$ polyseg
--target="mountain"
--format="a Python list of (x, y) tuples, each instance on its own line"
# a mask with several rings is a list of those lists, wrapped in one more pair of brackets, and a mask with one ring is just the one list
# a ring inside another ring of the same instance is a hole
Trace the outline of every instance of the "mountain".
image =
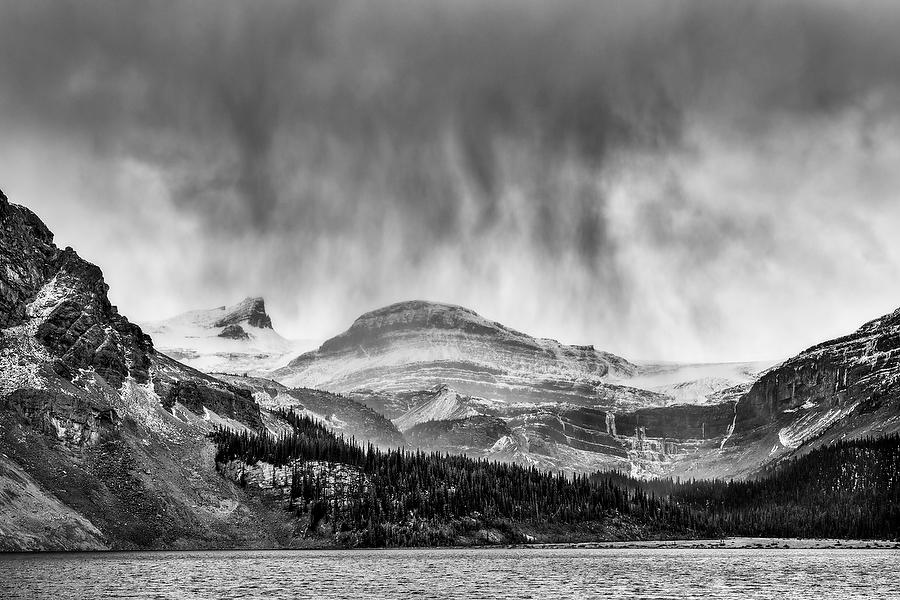
[(142, 324), (143, 330), (152, 337), (158, 350), (194, 368), (209, 373), (227, 373), (234, 374), (257, 373), (281, 366), (292, 356), (309, 346), (307, 342), (286, 340), (273, 329), (271, 317), (266, 312), (264, 298), (247, 298), (234, 305), (207, 310), (190, 311), (165, 320)]
[(553, 340), (535, 338), (484, 318), (473, 311), (459, 306), (420, 301), (411, 301), (391, 305), (362, 315), (343, 333), (326, 341), (316, 350), (302, 355), (272, 373), (271, 377), (290, 387), (312, 387), (345, 393), (365, 389), (377, 392), (404, 392), (429, 389), (438, 385), (447, 385), (463, 394), (507, 403), (556, 401), (577, 404), (637, 407), (667, 403), (667, 396), (607, 382), (611, 378), (622, 379), (638, 372), (638, 367), (618, 356), (597, 350), (592, 346), (567, 346)]
[[(714, 365), (638, 364), (591, 346), (566, 346), (554, 340), (537, 339), (487, 319), (464, 307), (412, 300), (363, 314), (344, 332), (271, 373), (273, 378), (287, 385), (318, 387), (345, 394), (390, 418), (402, 432), (415, 431), (410, 441), (424, 448), (456, 452), (465, 447), (467, 454), (569, 472), (589, 472), (599, 469), (621, 469), (637, 474), (665, 474), (680, 457), (717, 449), (734, 418), (734, 401), (753, 381), (753, 373), (767, 365), (744, 363)], [(483, 417), (503, 420), (508, 430), (502, 440), (482, 433)], [(452, 443), (440, 428), (452, 422)], [(666, 417), (678, 426), (659, 426)], [(441, 422), (440, 426), (419, 427), (428, 422)]]
[[(242, 431), (260, 431), (273, 416), (258, 406), (250, 392), (192, 369), (156, 351), (150, 337), (111, 305), (101, 270), (69, 248), (58, 249), (49, 230), (29, 209), (11, 204), (0, 191), (0, 491), (0, 550), (219, 547), (288, 545), (292, 533), (279, 506), (263, 503), (215, 472), (215, 447), (206, 436), (219, 425)], [(249, 316), (259, 325), (265, 324), (258, 314)]]

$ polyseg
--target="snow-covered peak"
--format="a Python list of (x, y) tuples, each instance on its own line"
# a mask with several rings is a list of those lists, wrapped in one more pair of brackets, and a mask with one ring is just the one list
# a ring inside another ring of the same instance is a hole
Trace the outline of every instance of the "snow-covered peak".
[(272, 329), (272, 324), (271, 319), (266, 312), (264, 299), (260, 297), (248, 297), (237, 304), (229, 307), (222, 307), (224, 314), (215, 322), (215, 326), (222, 327), (230, 325), (239, 325), (245, 323), (254, 327)]
[(204, 310), (189, 311), (165, 320), (143, 324), (144, 331), (151, 336), (157, 349), (190, 366), (206, 372), (243, 373), (256, 373), (281, 366), (293, 355), (309, 348), (309, 344), (285, 339), (273, 329), (271, 319), (266, 312), (263, 298), (249, 297), (235, 304)]
[(148, 323), (148, 327), (160, 328), (165, 327), (175, 328), (192, 327), (207, 329), (223, 328), (229, 325), (251, 326), (260, 329), (272, 329), (271, 319), (266, 312), (264, 299), (260, 297), (249, 297), (237, 303), (229, 306), (222, 306), (210, 309), (189, 311), (164, 320)]

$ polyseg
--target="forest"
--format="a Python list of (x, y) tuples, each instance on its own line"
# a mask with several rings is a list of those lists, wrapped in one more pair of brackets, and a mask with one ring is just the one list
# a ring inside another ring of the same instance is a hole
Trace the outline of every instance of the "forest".
[(670, 479), (640, 480), (613, 471), (569, 477), (519, 465), (399, 448), (385, 451), (336, 436), (315, 420), (283, 410), (278, 416), (291, 425), (291, 432), (278, 437), (217, 428), (211, 435), (218, 447), (216, 465), (238, 460), (247, 465), (266, 463), (291, 471), (286, 508), (307, 520), (310, 533), (326, 521), (343, 544), (363, 546), (453, 545), (468, 531), (490, 528), (503, 532), (505, 541), (529, 541), (528, 531), (555, 531), (565, 539), (568, 532), (608, 539), (640, 539), (713, 538), (729, 536), (870, 538), (893, 539), (900, 537), (900, 436), (847, 441), (817, 449), (799, 458), (773, 466), (752, 480), (736, 482), (714, 480), (674, 481)]

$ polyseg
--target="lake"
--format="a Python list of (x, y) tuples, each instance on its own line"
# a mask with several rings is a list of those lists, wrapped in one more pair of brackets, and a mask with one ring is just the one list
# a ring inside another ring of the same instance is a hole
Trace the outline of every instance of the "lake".
[(763, 598), (808, 599), (900, 598), (900, 554), (892, 550), (787, 549), (416, 549), (337, 551), (213, 551), (0, 555), (0, 598), (106, 599), (110, 598), (207, 599), (381, 598), (385, 599), (440, 598), (478, 599), (621, 598), (671, 599), (694, 598), (744, 599)]

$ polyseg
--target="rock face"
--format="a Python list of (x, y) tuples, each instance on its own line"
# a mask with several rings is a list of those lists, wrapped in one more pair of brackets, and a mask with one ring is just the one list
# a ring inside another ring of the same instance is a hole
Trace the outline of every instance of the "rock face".
[(255, 401), (250, 391), (227, 385), (225, 389), (220, 389), (192, 380), (181, 380), (175, 382), (169, 389), (162, 403), (163, 407), (170, 409), (178, 403), (200, 416), (205, 416), (207, 408), (221, 416), (230, 417), (255, 429), (262, 428), (262, 422), (259, 405)]
[[(587, 473), (599, 470), (620, 470), (639, 476), (662, 476), (687, 469), (697, 457), (716, 452), (733, 426), (734, 402), (717, 405), (680, 405), (618, 413), (601, 409), (557, 403), (508, 405), (487, 402), (482, 399), (454, 396), (452, 392), (432, 390), (437, 402), (430, 405), (445, 404), (452, 398), (454, 411), (465, 408), (467, 416), (448, 420), (420, 420), (407, 429), (403, 417), (395, 419), (410, 443), (431, 450), (454, 452), (571, 473)], [(504, 423), (503, 433), (491, 439), (481, 431), (486, 423)], [(431, 407), (426, 403), (407, 412), (409, 416), (422, 414), (422, 407)]]
[(35, 336), (55, 358), (53, 366), (59, 374), (70, 380), (82, 369), (93, 369), (114, 387), (119, 387), (130, 376), (140, 383), (147, 382), (153, 348), (151, 339), (136, 326), (120, 315), (108, 299), (106, 286), (99, 268), (83, 260), (70, 248), (60, 251), (52, 242), (53, 236), (42, 222), (29, 210), (9, 204), (5, 195), (0, 195), (0, 224), (3, 234), (3, 250), (0, 254), (0, 296), (2, 300), (0, 322), (6, 327), (17, 325), (28, 319), (37, 325)]
[(272, 320), (266, 312), (264, 299), (259, 297), (247, 298), (236, 305), (231, 307), (220, 307), (226, 313), (214, 323), (214, 327), (227, 327), (231, 325), (238, 325), (245, 322), (250, 326), (262, 329), (272, 329)]
[(722, 445), (724, 453), (743, 463), (770, 462), (803, 453), (829, 441), (869, 436), (876, 437), (900, 431), (900, 309), (890, 314), (864, 324), (854, 333), (816, 345), (763, 374), (737, 402), (733, 434)]
[(218, 335), (220, 337), (238, 340), (248, 340), (250, 337), (248, 333), (239, 325), (235, 324), (231, 324), (224, 327)]
[(0, 246), (0, 327), (9, 327), (21, 323), (25, 317), (26, 304), (55, 272), (59, 251), (53, 243), (53, 235), (45, 225), (27, 208), (11, 205), (4, 193), (0, 190), (0, 225), (3, 242)]
[(284, 364), (304, 347), (282, 337), (272, 327), (271, 319), (265, 310), (265, 304), (263, 298), (247, 298), (237, 304), (208, 310), (191, 311), (163, 321), (143, 324), (143, 328), (151, 335), (158, 350), (190, 366), (208, 373), (257, 374)]
[(7, 395), (0, 400), (0, 409), (12, 412), (41, 432), (50, 435), (71, 446), (79, 446), (96, 440), (103, 428), (115, 424), (119, 417), (112, 404), (102, 397), (89, 402), (77, 395), (61, 394), (46, 390), (28, 389), (19, 389)]
[(621, 378), (634, 374), (638, 368), (623, 358), (585, 346), (566, 346), (554, 340), (537, 339), (484, 318), (473, 311), (457, 306), (419, 301), (412, 301), (393, 305), (361, 315), (346, 332), (324, 342), (318, 350), (302, 355), (283, 368), (273, 372), (272, 377), (289, 386), (304, 386), (346, 392), (362, 389), (403, 392), (428, 389), (444, 384), (466, 395), (507, 402), (562, 401), (571, 403), (640, 406), (666, 403), (666, 396), (619, 385), (611, 385), (606, 380), (612, 377)]
[(741, 432), (778, 423), (786, 414), (792, 415), (799, 411), (842, 411), (856, 405), (869, 412), (884, 407), (900, 408), (900, 309), (890, 314), (865, 324), (852, 334), (817, 345), (792, 358), (762, 376), (738, 404), (738, 419), (737, 430)]

